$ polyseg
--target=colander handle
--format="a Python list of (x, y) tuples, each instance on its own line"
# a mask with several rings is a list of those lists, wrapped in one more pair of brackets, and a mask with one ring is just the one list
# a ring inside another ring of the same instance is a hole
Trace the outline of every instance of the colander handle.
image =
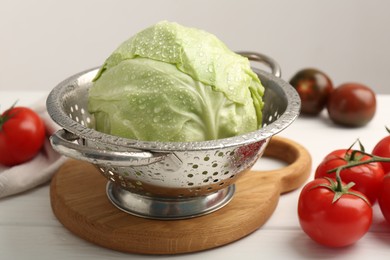
[(236, 52), (239, 54), (246, 57), (250, 60), (262, 63), (270, 67), (272, 74), (276, 75), (275, 76), (280, 78), (281, 76), (281, 68), (277, 62), (273, 59), (270, 57), (260, 53), (243, 51), (244, 52)]
[(69, 157), (85, 161), (95, 164), (110, 164), (114, 166), (124, 167), (133, 166), (138, 166), (147, 165), (161, 161), (171, 154), (167, 153), (157, 153), (145, 151), (136, 151), (126, 152), (103, 150), (99, 150), (73, 142), (79, 139), (79, 137), (63, 129), (61, 129), (51, 135), (50, 140), (52, 147), (58, 152), (68, 157)]

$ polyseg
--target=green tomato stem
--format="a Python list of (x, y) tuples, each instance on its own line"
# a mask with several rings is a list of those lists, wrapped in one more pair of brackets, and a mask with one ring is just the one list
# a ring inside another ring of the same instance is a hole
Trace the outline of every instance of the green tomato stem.
[(335, 191), (340, 192), (342, 192), (343, 191), (342, 180), (341, 181), (340, 173), (342, 169), (341, 167), (340, 167), (336, 169), (336, 174), (335, 172), (336, 177), (336, 181), (337, 185), (336, 186)]
[(362, 151), (360, 151), (358, 152), (369, 156), (372, 158), (367, 160), (361, 161), (352, 161), (345, 165), (340, 166), (336, 168), (329, 170), (328, 173), (336, 172), (336, 179), (338, 174), (339, 175), (342, 170), (353, 167), (371, 163), (376, 162), (390, 162), (390, 158), (386, 157), (382, 157), (373, 155)]
[(359, 197), (369, 205), (371, 206), (371, 204), (367, 198), (363, 195), (356, 192), (352, 190), (349, 190), (356, 184), (353, 182), (351, 182), (345, 185), (342, 185), (340, 177), (336, 182), (330, 178), (326, 177), (325, 177), (329, 182), (329, 184), (319, 184), (310, 188), (313, 189), (319, 187), (323, 187), (328, 189), (334, 192), (334, 196), (332, 200), (332, 203), (336, 203), (342, 196), (347, 194)]
[[(346, 187), (342, 185), (342, 180), (340, 176), (341, 171), (345, 169), (351, 168), (356, 166), (377, 162), (390, 162), (390, 158), (386, 157), (382, 157), (373, 155), (363, 151), (357, 151), (360, 153), (371, 157), (370, 159), (362, 161), (357, 161), (353, 160), (348, 162), (348, 164), (340, 166), (336, 168), (329, 170), (328, 173), (330, 173), (335, 172), (336, 182), (334, 186), (334, 191), (337, 193), (344, 194), (355, 184), (353, 183), (348, 183), (347, 185), (347, 189)], [(337, 201), (337, 195), (334, 200)]]
[(11, 107), (6, 110), (3, 114), (4, 115), (0, 115), (0, 130), (1, 132), (2, 128), (6, 121), (8, 121), (10, 118), (14, 116), (14, 114), (10, 114), (6, 112), (14, 108), (16, 105), (18, 101), (19, 100), (16, 100)]

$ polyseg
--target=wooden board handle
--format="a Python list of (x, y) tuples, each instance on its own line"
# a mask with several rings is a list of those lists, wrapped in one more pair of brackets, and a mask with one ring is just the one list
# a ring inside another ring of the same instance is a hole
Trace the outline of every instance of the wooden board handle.
[(287, 163), (289, 165), (275, 170), (260, 171), (252, 170), (253, 173), (258, 174), (265, 174), (274, 176), (280, 179), (281, 189), (281, 193), (285, 193), (293, 190), (297, 188), (303, 184), (310, 174), (312, 161), (311, 156), (305, 148), (299, 144), (289, 139), (278, 136), (274, 136), (271, 140), (266, 149), (263, 156), (280, 160)]

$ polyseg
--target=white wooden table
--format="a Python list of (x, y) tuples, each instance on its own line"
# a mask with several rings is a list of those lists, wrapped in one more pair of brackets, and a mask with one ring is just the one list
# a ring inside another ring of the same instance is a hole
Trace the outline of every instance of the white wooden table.
[[(297, 202), (300, 189), (281, 196), (277, 209), (267, 223), (257, 231), (238, 241), (222, 247), (202, 252), (176, 256), (151, 256), (127, 254), (106, 249), (87, 242), (74, 235), (61, 225), (53, 214), (51, 209), (49, 195), (49, 183), (30, 191), (0, 200), (0, 259), (112, 259), (232, 259), (327, 259), (335, 257), (337, 259), (390, 259), (390, 224), (386, 224), (380, 213), (378, 205), (374, 206), (374, 220), (370, 231), (359, 241), (353, 246), (341, 249), (331, 249), (316, 244), (305, 235), (299, 225), (296, 210)], [(386, 135), (384, 125), (390, 126), (390, 95), (378, 95), (377, 114), (371, 123), (364, 128), (346, 129), (333, 125), (329, 120), (325, 111), (317, 118), (308, 118), (300, 117), (287, 129), (279, 134), (305, 146), (311, 154), (313, 159), (312, 177), (315, 168), (326, 154), (337, 148), (346, 148), (359, 137), (369, 152), (378, 140)], [(42, 92), (17, 92), (0, 90), (0, 102), (2, 111), (19, 99), (18, 105), (29, 105), (39, 100), (43, 100), (48, 93)], [(255, 168), (266, 168), (279, 167), (278, 163), (266, 161), (261, 165), (257, 164)]]

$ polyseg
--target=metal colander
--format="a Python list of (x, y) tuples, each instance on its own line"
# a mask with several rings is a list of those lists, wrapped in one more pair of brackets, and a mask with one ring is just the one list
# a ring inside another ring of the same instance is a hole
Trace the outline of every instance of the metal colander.
[(92, 69), (72, 76), (62, 82), (52, 90), (47, 99), (47, 109), (53, 120), (63, 128), (51, 136), (51, 143), (55, 150), (68, 157), (93, 163), (104, 177), (108, 178), (107, 195), (111, 202), (120, 209), (137, 216), (159, 219), (176, 219), (189, 218), (213, 212), (225, 205), (232, 199), (235, 189), (234, 182), (247, 171), (248, 171), (263, 153), (271, 137), (281, 131), (294, 121), (299, 114), (300, 104), (299, 96), (289, 84), (276, 76), (280, 76), (280, 68), (271, 58), (257, 53), (240, 53), (254, 61), (262, 62), (270, 66), (273, 74), (257, 69), (252, 69), (257, 73), (266, 89), (263, 99), (265, 103), (263, 110), (263, 127), (256, 131), (230, 138), (199, 142), (153, 142), (127, 139), (106, 134), (96, 131), (94, 118), (87, 110), (89, 88), (98, 68)]

